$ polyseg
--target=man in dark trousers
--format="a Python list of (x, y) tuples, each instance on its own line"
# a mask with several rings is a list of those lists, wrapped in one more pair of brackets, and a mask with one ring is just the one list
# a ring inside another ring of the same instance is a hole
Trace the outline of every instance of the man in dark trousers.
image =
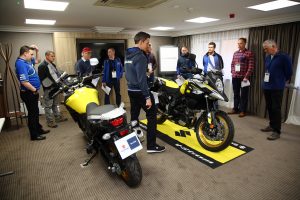
[[(121, 102), (120, 87), (120, 79), (122, 78), (123, 72), (123, 66), (120, 59), (119, 58), (115, 56), (115, 49), (113, 48), (109, 48), (107, 52), (108, 52), (108, 59), (104, 61), (104, 66), (102, 82), (102, 86), (105, 87), (107, 86), (111, 88), (113, 87), (115, 91), (116, 97), (116, 102), (117, 106), (119, 106)], [(109, 94), (105, 94), (105, 104), (110, 104), (110, 98)]]
[(43, 98), (44, 96), (44, 102), (46, 119), (48, 127), (55, 128), (57, 127), (57, 122), (62, 122), (67, 120), (67, 118), (63, 117), (58, 108), (59, 100), (57, 95), (55, 98), (51, 98), (51, 93), (58, 89), (58, 85), (55, 81), (59, 78), (61, 74), (58, 71), (55, 64), (54, 63), (55, 57), (55, 53), (52, 51), (46, 51), (45, 56), (45, 60), (39, 65), (38, 70), (39, 77), (43, 87), (44, 93)]
[(254, 69), (254, 56), (253, 52), (247, 49), (246, 48), (246, 38), (239, 38), (238, 43), (238, 48), (239, 50), (234, 53), (231, 65), (232, 81), (233, 88), (234, 94), (234, 106), (232, 110), (227, 114), (239, 114), (239, 117), (245, 117), (248, 103), (248, 96), (250, 85), (243, 87), (243, 85), (247, 85)]
[(20, 97), (24, 102), (26, 106), (28, 113), (28, 125), (30, 133), (31, 140), (43, 140), (47, 138), (42, 135), (51, 132), (48, 130), (43, 130), (41, 125), (39, 122), (39, 111), (38, 104), (39, 96), (40, 82), (39, 77), (34, 67), (35, 62), (32, 59), (34, 49), (27, 46), (22, 46), (20, 49), (20, 55), (15, 63), (16, 73), (21, 85), (20, 90)]
[(281, 130), (281, 108), (284, 88), (286, 83), (291, 79), (292, 73), (292, 63), (291, 59), (287, 54), (280, 51), (279, 50), (275, 41), (271, 40), (266, 40), (263, 44), (263, 48), (267, 55), (265, 59), (265, 73), (263, 83), (264, 94), (267, 108), (269, 117), (269, 125), (265, 128), (260, 131), (267, 132), (271, 132), (273, 133), (266, 139), (271, 140), (275, 140), (280, 138)]
[(147, 67), (148, 63), (146, 53), (149, 46), (150, 40), (150, 34), (143, 32), (139, 32), (134, 36), (135, 47), (130, 48), (126, 50), (125, 69), (125, 73), (127, 81), (128, 87), (128, 94), (130, 99), (131, 111), (131, 123), (136, 122), (138, 125), (138, 119), (141, 107), (146, 112), (147, 122), (147, 153), (156, 153), (165, 151), (165, 147), (161, 146), (156, 143), (156, 128), (157, 124), (156, 119), (156, 108), (154, 98), (152, 94), (149, 90), (147, 82)]

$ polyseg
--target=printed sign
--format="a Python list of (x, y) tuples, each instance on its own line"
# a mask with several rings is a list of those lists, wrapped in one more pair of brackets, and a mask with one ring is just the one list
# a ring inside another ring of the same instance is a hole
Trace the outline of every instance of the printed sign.
[(116, 141), (115, 140), (115, 144), (120, 154), (122, 159), (124, 159), (133, 154), (137, 152), (142, 149), (142, 146), (135, 132), (132, 133)]

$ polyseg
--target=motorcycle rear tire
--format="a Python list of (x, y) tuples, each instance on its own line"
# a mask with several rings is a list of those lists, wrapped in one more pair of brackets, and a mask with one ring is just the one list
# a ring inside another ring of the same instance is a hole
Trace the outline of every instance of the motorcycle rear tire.
[(142, 169), (138, 160), (136, 156), (134, 155), (132, 156), (130, 156), (123, 160), (123, 164), (124, 168), (122, 171), (122, 172), (121, 176), (125, 183), (130, 187), (136, 187), (140, 185), (142, 178)]
[(219, 144), (210, 143), (208, 139), (205, 136), (203, 132), (203, 128), (204, 124), (207, 120), (207, 114), (203, 113), (201, 117), (198, 120), (195, 127), (196, 136), (199, 143), (203, 148), (209, 151), (216, 152), (222, 151), (223, 150), (229, 146), (233, 140), (234, 136), (234, 125), (232, 121), (229, 116), (225, 112), (221, 111), (216, 111), (215, 115), (218, 121), (223, 121), (226, 130), (225, 131), (226, 137), (224, 141)]

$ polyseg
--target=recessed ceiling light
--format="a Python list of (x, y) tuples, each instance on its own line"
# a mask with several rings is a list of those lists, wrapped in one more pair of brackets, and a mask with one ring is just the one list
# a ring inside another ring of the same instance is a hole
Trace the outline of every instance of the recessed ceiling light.
[(27, 24), (31, 24), (46, 25), (54, 25), (56, 22), (56, 20), (48, 20), (34, 19), (26, 19), (25, 23)]
[(159, 30), (164, 31), (174, 29), (174, 27), (168, 27), (158, 26), (160, 27), (149, 28), (152, 30)]
[(60, 11), (64, 11), (69, 4), (69, 2), (63, 2), (53, 1), (35, 0), (24, 0), (24, 7), (28, 9), (36, 9), (45, 10)]
[(204, 17), (200, 17), (196, 18), (187, 20), (185, 20), (186, 22), (201, 23), (206, 23), (219, 20), (219, 19)]
[(286, 0), (277, 0), (275, 1), (274, 1), (266, 3), (253, 6), (248, 7), (248, 8), (253, 9), (264, 11), (276, 10), (277, 9), (288, 7), (300, 4), (299, 2), (292, 1)]

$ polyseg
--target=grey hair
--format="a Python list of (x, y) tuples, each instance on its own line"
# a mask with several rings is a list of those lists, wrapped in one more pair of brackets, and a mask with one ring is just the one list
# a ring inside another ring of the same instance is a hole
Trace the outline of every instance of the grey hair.
[(45, 56), (47, 56), (51, 54), (55, 54), (54, 51), (47, 50), (45, 53)]
[(263, 46), (273, 47), (277, 47), (277, 45), (275, 41), (271, 39), (269, 39), (263, 42)]

